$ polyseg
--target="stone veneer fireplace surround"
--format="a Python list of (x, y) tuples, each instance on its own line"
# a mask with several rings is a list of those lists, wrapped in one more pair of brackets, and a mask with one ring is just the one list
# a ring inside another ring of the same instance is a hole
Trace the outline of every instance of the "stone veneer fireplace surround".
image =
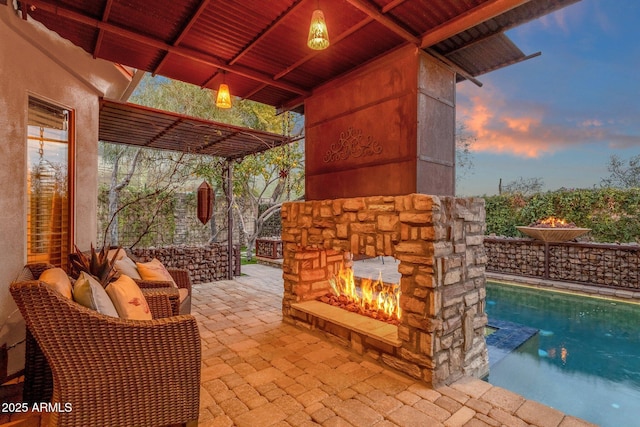
[[(381, 196), (285, 203), (282, 209), (283, 275), (284, 283), (283, 314), (285, 321), (323, 332), (358, 352), (372, 357), (389, 366), (434, 385), (449, 384), (464, 375), (483, 377), (488, 373), (488, 357), (484, 335), (487, 319), (484, 309), (486, 292), (484, 275), (486, 260), (483, 243), (485, 213), (483, 200), (478, 198), (439, 197), (421, 194), (411, 194), (400, 196)], [(393, 256), (399, 261), (398, 270), (401, 275), (401, 323), (396, 327), (315, 301), (330, 290), (329, 280), (337, 271), (348, 252), (370, 256)]]

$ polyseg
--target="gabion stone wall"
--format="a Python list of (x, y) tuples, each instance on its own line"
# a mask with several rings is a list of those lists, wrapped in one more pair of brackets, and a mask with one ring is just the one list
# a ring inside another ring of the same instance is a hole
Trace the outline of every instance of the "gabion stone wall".
[(567, 242), (559, 243), (549, 243), (546, 248), (544, 243), (533, 239), (518, 239), (499, 237), (486, 237), (484, 243), (487, 256), (487, 271), (504, 274), (528, 276), (552, 280), (566, 281), (598, 286), (602, 286), (633, 290), (640, 289), (640, 244), (612, 244)]
[(287, 203), (282, 208), (283, 273), (284, 285), (283, 311), (284, 321), (314, 328), (321, 323), (308, 324), (308, 319), (300, 313), (300, 304), (329, 292), (329, 280), (337, 270), (345, 252), (370, 256), (392, 255), (399, 260), (398, 272), (402, 274), (400, 306), (402, 313), (397, 332), (399, 346), (366, 346), (366, 341), (348, 338), (351, 347), (409, 375), (433, 384), (448, 384), (465, 375), (482, 377), (488, 373), (488, 357), (484, 334), (487, 318), (485, 312), (485, 257), (483, 243), (485, 213), (483, 199), (442, 197), (418, 194), (400, 196), (384, 196)]
[[(211, 244), (200, 246), (169, 246), (157, 248), (134, 248), (130, 252), (144, 263), (156, 258), (168, 268), (180, 268), (188, 270), (193, 284), (195, 284), (227, 279), (230, 266), (228, 257), (226, 244)], [(240, 251), (237, 245), (234, 249), (234, 259), (231, 267), (234, 271), (234, 276), (240, 275)]]
[[(280, 214), (276, 213), (264, 222), (262, 230), (259, 237), (273, 237), (280, 236), (282, 231)], [(271, 206), (267, 205), (261, 205), (259, 209), (259, 214), (261, 214)]]

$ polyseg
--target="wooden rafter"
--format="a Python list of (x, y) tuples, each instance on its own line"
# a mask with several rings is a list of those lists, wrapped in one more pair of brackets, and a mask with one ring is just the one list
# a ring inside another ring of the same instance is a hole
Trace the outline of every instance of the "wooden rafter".
[(416, 45), (420, 45), (420, 38), (411, 33), (399, 25), (379, 10), (366, 1), (360, 0), (348, 0), (346, 1), (371, 17), (391, 31), (395, 33), (407, 41)]
[[(94, 49), (93, 53), (93, 57), (96, 58), (98, 57), (98, 53), (100, 50), (104, 36), (104, 31), (99, 29), (98, 35)], [(102, 18), (102, 22), (107, 22), (110, 14), (113, 3), (113, 0), (108, 0), (103, 11)]]
[(471, 28), (530, 1), (531, 0), (489, 0), (464, 14), (445, 22), (433, 29), (422, 35), (420, 46), (422, 48), (430, 47), (434, 45)]
[[(172, 44), (174, 47), (179, 45), (183, 39), (209, 4), (211, 0), (203, 0), (194, 14), (189, 21), (182, 29)], [(152, 72), (155, 75), (162, 67), (166, 60), (168, 55), (168, 51), (167, 51)]]

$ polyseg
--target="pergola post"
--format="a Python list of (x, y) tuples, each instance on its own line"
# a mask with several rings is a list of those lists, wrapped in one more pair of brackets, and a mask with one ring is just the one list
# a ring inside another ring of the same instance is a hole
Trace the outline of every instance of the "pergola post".
[(225, 174), (227, 206), (227, 221), (228, 235), (227, 239), (228, 247), (228, 270), (227, 277), (229, 280), (233, 280), (235, 267), (234, 264), (235, 260), (233, 250), (233, 226), (234, 226), (232, 214), (233, 192), (232, 167), (233, 167), (231, 160), (227, 160), (226, 163)]

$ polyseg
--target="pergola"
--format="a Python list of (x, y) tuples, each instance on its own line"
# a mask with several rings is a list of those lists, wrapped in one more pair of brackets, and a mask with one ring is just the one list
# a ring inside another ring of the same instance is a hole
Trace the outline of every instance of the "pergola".
[[(416, 47), (441, 61), (455, 73), (456, 81), (469, 80), (480, 86), (477, 76), (537, 56), (539, 52), (525, 54), (503, 32), (571, 4), (579, 0), (331, 0), (272, 0), (266, 1), (244, 0), (227, 1), (205, 0), (61, 0), (29, 0), (18, 2), (23, 19), (32, 18), (97, 58), (215, 90), (223, 83), (229, 84), (232, 95), (273, 106), (282, 111), (304, 112), (304, 101), (316, 91), (366, 64), (408, 46)], [(104, 141), (218, 156), (231, 160), (290, 142), (287, 138), (103, 99), (100, 116), (100, 139)], [(311, 12), (320, 7), (325, 14), (331, 45), (325, 50), (310, 50), (306, 44)], [(227, 180), (232, 176), (227, 167)], [(233, 244), (229, 238), (230, 255)]]
[[(225, 176), (227, 192), (226, 196), (228, 205), (232, 204), (232, 161), (241, 159), (250, 154), (254, 154), (287, 144), (295, 140), (286, 136), (202, 119), (134, 104), (100, 99), (99, 141), (147, 148), (177, 151), (194, 154), (225, 158)], [(233, 217), (230, 208), (227, 213), (227, 224), (228, 230), (227, 247), (229, 263), (228, 278), (233, 279)]]
[(188, 116), (138, 105), (102, 99), (100, 106), (99, 141), (136, 146), (146, 148), (170, 150), (196, 154), (220, 157), (230, 160), (238, 159), (292, 142), (291, 138), (281, 135)]

